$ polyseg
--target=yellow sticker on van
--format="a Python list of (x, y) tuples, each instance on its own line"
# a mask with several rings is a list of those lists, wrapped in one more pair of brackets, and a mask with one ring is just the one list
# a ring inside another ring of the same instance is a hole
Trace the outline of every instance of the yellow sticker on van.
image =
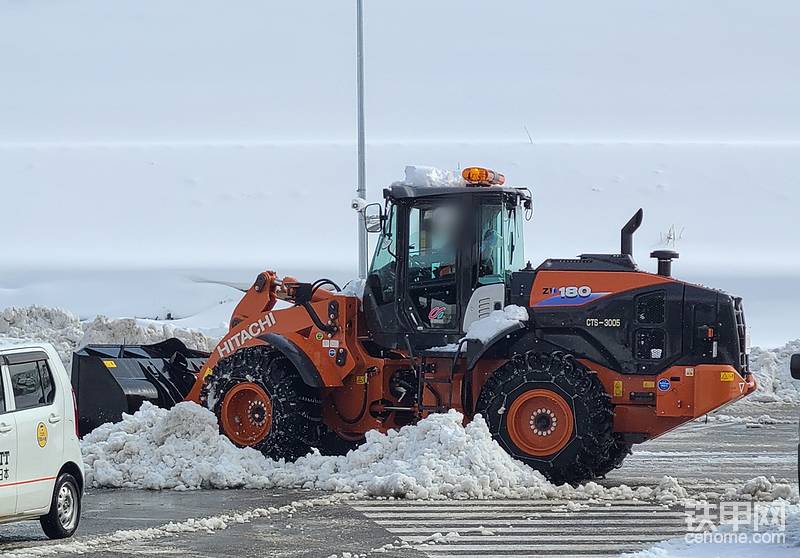
[(48, 439), (48, 433), (46, 425), (42, 422), (39, 422), (36, 430), (37, 442), (40, 448), (44, 448), (46, 446)]

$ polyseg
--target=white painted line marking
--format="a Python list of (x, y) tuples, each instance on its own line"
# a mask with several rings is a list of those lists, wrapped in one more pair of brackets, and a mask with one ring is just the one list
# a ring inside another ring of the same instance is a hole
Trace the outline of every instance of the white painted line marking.
[[(634, 521), (639, 519), (642, 515), (623, 512), (618, 513), (589, 510), (577, 512), (540, 512), (519, 510), (514, 512), (478, 512), (460, 511), (438, 512), (411, 512), (407, 513), (397, 512), (381, 512), (367, 514), (370, 519), (410, 518), (425, 519), (450, 518), (479, 518), (483, 517), (492, 518), (506, 517), (511, 518), (524, 518), (528, 516), (534, 516), (540, 518), (561, 518), (565, 519), (573, 517), (580, 519), (607, 517), (627, 517)], [(662, 518), (686, 518), (685, 514), (678, 512), (664, 512), (657, 515)]]
[[(606, 535), (587, 535), (575, 536), (569, 532), (562, 535), (536, 535), (514, 536), (464, 535), (448, 539), (447, 544), (453, 549), (461, 547), (463, 543), (477, 542), (492, 543), (529, 543), (538, 542), (544, 545), (548, 544), (569, 543), (574, 546), (579, 546), (583, 543), (604, 542), (612, 542), (616, 541), (632, 543), (645, 542), (658, 542), (670, 537), (658, 535), (639, 534), (631, 535), (620, 534)], [(425, 541), (426, 536), (406, 536), (402, 538), (411, 543), (420, 543)]]
[(575, 500), (553, 499), (529, 499), (525, 500), (355, 500), (348, 503), (353, 506), (365, 506), (378, 507), (390, 505), (395, 507), (416, 506), (428, 505), (433, 506), (449, 506), (453, 507), (476, 506), (502, 506), (515, 507), (531, 505), (565, 505), (571, 502), (577, 502), (604, 507), (606, 503), (612, 506), (652, 506), (653, 502), (630, 500)]
[[(416, 512), (426, 512), (437, 513), (435, 512), (457, 513), (469, 511), (498, 511), (517, 510), (521, 513), (528, 511), (538, 512), (539, 511), (551, 511), (555, 508), (562, 507), (557, 505), (555, 506), (550, 505), (546, 506), (521, 506), (518, 508), (511, 508), (508, 506), (464, 506), (460, 508), (454, 508), (450, 506), (405, 506), (400, 509), (394, 506), (370, 507), (364, 507), (360, 506), (354, 507), (355, 510), (370, 514), (382, 512), (395, 512), (399, 513)], [(651, 511), (669, 511), (669, 509), (661, 506), (616, 506), (612, 507), (596, 506), (592, 506), (587, 509), (576, 510), (572, 512), (568, 511), (565, 513), (572, 513), (595, 512), (610, 513), (626, 511), (644, 512)], [(558, 511), (563, 513), (563, 509)]]
[[(426, 545), (414, 545), (415, 549), (428, 553), (435, 553), (437, 557), (444, 553), (462, 551), (490, 551), (494, 552), (501, 551), (538, 551), (537, 556), (542, 556), (542, 551), (592, 551), (621, 552), (639, 550), (649, 545), (647, 543), (639, 544), (601, 544), (592, 543), (588, 544), (567, 544), (505, 545), (488, 544), (484, 545), (460, 545), (456, 547), (452, 544)], [(483, 554), (484, 558), (488, 558), (487, 554)], [(514, 558), (518, 558), (515, 553)]]
[[(474, 526), (467, 527), (452, 525), (437, 527), (424, 527), (386, 528), (388, 532), (400, 535), (412, 535), (457, 532), (461, 534), (478, 534), (487, 529), (496, 535), (509, 533), (513, 534), (532, 533), (536, 534), (549, 533), (604, 533), (625, 533), (629, 534), (635, 532), (665, 534), (665, 538), (673, 535), (682, 536), (686, 534), (686, 529), (679, 526), (673, 526), (649, 525), (632, 528), (629, 522), (612, 525), (600, 525), (579, 527), (575, 526), (521, 526), (517, 527), (499, 526)], [(494, 535), (482, 535), (489, 538)]]
[[(477, 526), (482, 525), (487, 526), (491, 525), (508, 526), (564, 525), (567, 529), (586, 524), (586, 518), (577, 516), (566, 518), (558, 518), (558, 520), (538, 518), (524, 519), (459, 519), (457, 523), (462, 526), (473, 525)], [(614, 525), (625, 525), (630, 527), (636, 525), (663, 525), (680, 526), (685, 525), (685, 516), (678, 518), (651, 517), (645, 518), (636, 518), (634, 522), (631, 518), (602, 518), (593, 524)], [(438, 519), (434, 520), (422, 518), (413, 520), (399, 520), (373, 519), (374, 522), (380, 525), (393, 525), (397, 526), (408, 525), (439, 526), (444, 525), (453, 525), (454, 521), (450, 519)], [(437, 530), (442, 530), (438, 526)]]

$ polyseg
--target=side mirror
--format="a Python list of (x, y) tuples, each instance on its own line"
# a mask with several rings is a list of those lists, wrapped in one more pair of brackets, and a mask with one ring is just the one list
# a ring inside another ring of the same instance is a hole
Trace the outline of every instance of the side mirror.
[(790, 361), (790, 368), (791, 374), (794, 379), (800, 380), (800, 354), (793, 354)]
[(382, 207), (379, 203), (374, 203), (365, 206), (363, 210), (365, 230), (369, 233), (382, 232), (384, 219)]

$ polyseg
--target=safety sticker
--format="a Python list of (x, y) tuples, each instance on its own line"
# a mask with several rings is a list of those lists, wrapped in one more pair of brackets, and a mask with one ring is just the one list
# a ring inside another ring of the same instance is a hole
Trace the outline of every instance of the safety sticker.
[(695, 372), (695, 369), (692, 367), (687, 367), (685, 370), (685, 376), (688, 377), (693, 377)]
[(663, 378), (658, 381), (657, 386), (659, 391), (667, 391), (669, 390), (671, 385), (669, 379)]
[(361, 385), (363, 385), (367, 383), (367, 375), (365, 374), (363, 375), (359, 375), (355, 377), (356, 383), (356, 384)]
[(48, 439), (48, 433), (47, 428), (44, 422), (39, 422), (36, 431), (37, 441), (40, 448), (44, 448), (46, 446)]
[(336, 350), (332, 348), (328, 351), (329, 358), (330, 357), (335, 357), (336, 355)]
[(616, 397), (622, 397), (623, 395), (623, 382), (620, 380), (615, 380), (613, 383), (613, 396)]
[(114, 360), (104, 360), (103, 363), (107, 368), (116, 368), (117, 366)]
[(208, 367), (210, 368), (206, 368), (205, 372), (203, 373), (203, 377), (204, 379), (209, 377), (213, 372), (212, 368)]
[(653, 381), (643, 381), (642, 383), (642, 387), (646, 389), (649, 388), (651, 389), (655, 387), (655, 382)]
[(320, 341), (324, 338), (324, 334), (321, 332), (317, 332), (315, 336), (316, 340)]
[(734, 372), (730, 371), (722, 371), (724, 372), (720, 372), (720, 381), (723, 382), (733, 382), (734, 378)]
[(331, 346), (330, 344), (330, 340), (323, 340), (322, 342), (322, 346), (326, 348)]

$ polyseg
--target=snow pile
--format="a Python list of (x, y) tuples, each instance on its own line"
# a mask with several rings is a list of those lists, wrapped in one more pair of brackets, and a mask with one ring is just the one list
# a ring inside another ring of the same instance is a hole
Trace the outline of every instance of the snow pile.
[(488, 316), (472, 323), (466, 332), (465, 339), (476, 340), (486, 343), (499, 333), (506, 330), (511, 327), (528, 320), (528, 312), (525, 308), (514, 305), (510, 305), (501, 310), (495, 310)]
[(416, 166), (410, 165), (405, 167), (405, 177), (404, 181), (394, 184), (419, 187), (460, 187), (466, 185), (459, 172), (452, 171), (426, 166)]
[(110, 319), (104, 316), (98, 316), (91, 322), (84, 325), (84, 334), (78, 346), (94, 343), (129, 344), (150, 344), (159, 342), (169, 338), (177, 338), (184, 342), (188, 347), (210, 352), (218, 341), (196, 330), (175, 327), (167, 323), (143, 323), (131, 318), (119, 319)]
[(71, 354), (83, 337), (84, 333), (81, 322), (73, 315), (60, 309), (38, 306), (5, 308), (0, 315), (0, 337), (38, 341), (51, 343), (59, 354), (66, 365), (71, 359)]
[(758, 390), (754, 397), (763, 401), (769, 401), (800, 402), (800, 382), (792, 378), (789, 369), (789, 364), (792, 354), (800, 352), (800, 339), (786, 343), (781, 347), (769, 350), (757, 347), (753, 347), (750, 357), (751, 370), (753, 370), (759, 383)]
[(633, 488), (626, 486), (606, 488), (593, 482), (577, 487), (552, 485), (538, 472), (511, 457), (493, 439), (483, 419), (478, 417), (464, 427), (462, 415), (455, 411), (432, 415), (417, 424), (384, 434), (374, 431), (367, 433), (365, 443), (345, 456), (323, 456), (316, 452), (290, 463), (272, 461), (254, 450), (237, 448), (219, 432), (214, 414), (204, 408), (189, 402), (179, 404), (168, 411), (146, 403), (133, 415), (124, 415), (122, 422), (100, 426), (83, 440), (82, 448), (88, 486), (164, 489), (300, 487), (369, 496), (421, 499), (560, 498), (585, 500), (594, 499), (639, 499), (671, 504), (687, 498), (687, 493), (674, 478), (664, 477), (658, 486)]
[(162, 341), (171, 337), (176, 337), (184, 342), (188, 347), (206, 351), (212, 350), (216, 343), (215, 339), (195, 330), (182, 328), (162, 323), (143, 323), (133, 319), (110, 319), (100, 315), (89, 323), (83, 323), (71, 313), (59, 309), (33, 305), (28, 307), (12, 307), (4, 309), (0, 314), (0, 337), (48, 342), (54, 346), (69, 371), (73, 350), (90, 343), (106, 343), (147, 344)]
[(741, 501), (745, 500), (760, 501), (769, 501), (767, 502), (782, 500), (793, 503), (800, 503), (800, 494), (797, 486), (785, 481), (779, 481), (772, 477), (760, 476), (747, 481), (742, 485), (736, 488), (735, 491), (727, 492), (723, 497), (724, 499)]
[(123, 420), (115, 424), (108, 423), (100, 426), (83, 439), (82, 448), (87, 486), (99, 486), (156, 489), (184, 489), (241, 487), (260, 488), (272, 485), (264, 473), (271, 465), (260, 452), (249, 448), (241, 449), (220, 434), (216, 417), (209, 411), (193, 403), (180, 403), (169, 411), (145, 401), (134, 415), (123, 414)]

